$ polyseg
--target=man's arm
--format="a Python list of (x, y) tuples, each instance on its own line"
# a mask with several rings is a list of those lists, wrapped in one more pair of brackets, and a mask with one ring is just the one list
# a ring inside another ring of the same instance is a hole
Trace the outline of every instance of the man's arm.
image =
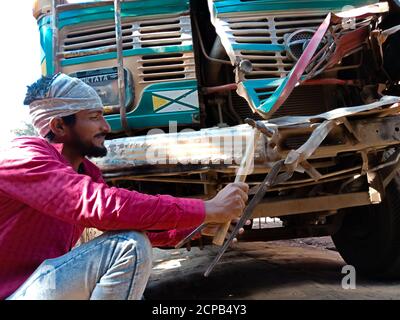
[[(233, 183), (228, 185), (223, 189), (212, 199), (204, 202), (206, 212), (205, 223), (224, 223), (228, 221), (235, 220), (242, 212), (245, 206), (247, 199), (248, 185), (243, 183)], [(192, 232), (193, 228), (189, 229), (179, 230), (173, 230), (157, 233), (148, 232), (148, 236), (153, 245), (158, 247), (169, 246), (174, 246), (177, 244)], [(210, 233), (209, 235), (215, 235), (217, 229), (215, 227), (202, 230)]]
[[(187, 236), (195, 229), (191, 228), (190, 229), (172, 230), (165, 231), (159, 232), (146, 232), (147, 235), (153, 247), (173, 247), (177, 244)], [(200, 233), (195, 237), (193, 238), (200, 237)]]
[(67, 222), (85, 227), (93, 227), (103, 230), (120, 230), (124, 229), (139, 230), (164, 230), (183, 229), (195, 227), (202, 223), (205, 218), (205, 206), (203, 200), (177, 198), (165, 195), (152, 196), (119, 188), (109, 187), (103, 183), (96, 183), (88, 176), (77, 174), (71, 167), (61, 162), (55, 150), (50, 149), (45, 142), (37, 139), (33, 141), (19, 142), (19, 145), (9, 150), (8, 154), (3, 154), (0, 159), (0, 192), (9, 198), (17, 200), (43, 213)]

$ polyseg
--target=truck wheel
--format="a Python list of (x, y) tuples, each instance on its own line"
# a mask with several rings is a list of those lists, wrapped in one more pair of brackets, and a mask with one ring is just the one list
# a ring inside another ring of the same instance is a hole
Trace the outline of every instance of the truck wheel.
[(338, 231), (332, 237), (337, 249), (347, 264), (354, 266), (357, 272), (375, 278), (400, 278), (400, 177), (397, 175), (388, 186), (386, 190), (386, 195), (381, 204), (346, 209), (342, 211), (343, 217), (342, 224)]
[(388, 12), (392, 12), (393, 10), (398, 12), (400, 9), (400, 0), (389, 0), (388, 3), (389, 1), (389, 5), (390, 11)]

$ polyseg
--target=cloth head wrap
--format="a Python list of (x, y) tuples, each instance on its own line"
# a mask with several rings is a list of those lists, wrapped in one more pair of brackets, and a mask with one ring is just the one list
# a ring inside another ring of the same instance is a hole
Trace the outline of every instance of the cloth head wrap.
[(94, 89), (79, 79), (70, 77), (64, 74), (59, 74), (53, 81), (44, 99), (36, 100), (29, 104), (30, 110), (30, 115), (32, 119), (32, 123), (42, 137), (46, 136), (50, 131), (49, 122), (56, 117), (63, 117), (74, 114), (83, 110), (103, 110), (103, 105), (101, 99)]

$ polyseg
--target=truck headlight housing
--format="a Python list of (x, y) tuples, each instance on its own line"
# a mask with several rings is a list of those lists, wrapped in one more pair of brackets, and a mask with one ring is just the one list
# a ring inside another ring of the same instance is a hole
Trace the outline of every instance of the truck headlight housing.
[[(104, 107), (104, 113), (107, 114), (119, 113), (118, 76), (118, 72), (116, 67), (111, 68), (97, 69), (82, 71), (69, 74), (72, 77), (78, 78), (94, 88), (102, 100)], [(125, 81), (125, 106), (128, 112), (132, 106), (134, 95), (133, 87), (134, 87), (132, 75), (127, 69), (124, 69)]]

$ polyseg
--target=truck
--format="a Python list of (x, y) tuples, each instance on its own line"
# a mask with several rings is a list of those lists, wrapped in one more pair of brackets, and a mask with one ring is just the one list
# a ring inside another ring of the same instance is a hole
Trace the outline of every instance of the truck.
[[(107, 137), (108, 156), (95, 160), (109, 184), (151, 194), (165, 193), (180, 197), (211, 198), (225, 185), (235, 180), (246, 150), (252, 145), (251, 165), (246, 173), (250, 200), (262, 186), (262, 180), (275, 169), (276, 176), (252, 212), (252, 223), (238, 241), (265, 241), (311, 237), (330, 236), (344, 260), (362, 274), (374, 277), (398, 277), (400, 272), (400, 179), (398, 172), (400, 162), (400, 64), (399, 1), (379, 2), (375, 0), (162, 0), (131, 0), (97, 1), (35, 0), (33, 10), (40, 33), (43, 76), (61, 72), (79, 78), (94, 88), (103, 100), (105, 117), (113, 130)], [(195, 245), (212, 243), (210, 238), (202, 237)], [(280, 223), (270, 226), (271, 218)]]

